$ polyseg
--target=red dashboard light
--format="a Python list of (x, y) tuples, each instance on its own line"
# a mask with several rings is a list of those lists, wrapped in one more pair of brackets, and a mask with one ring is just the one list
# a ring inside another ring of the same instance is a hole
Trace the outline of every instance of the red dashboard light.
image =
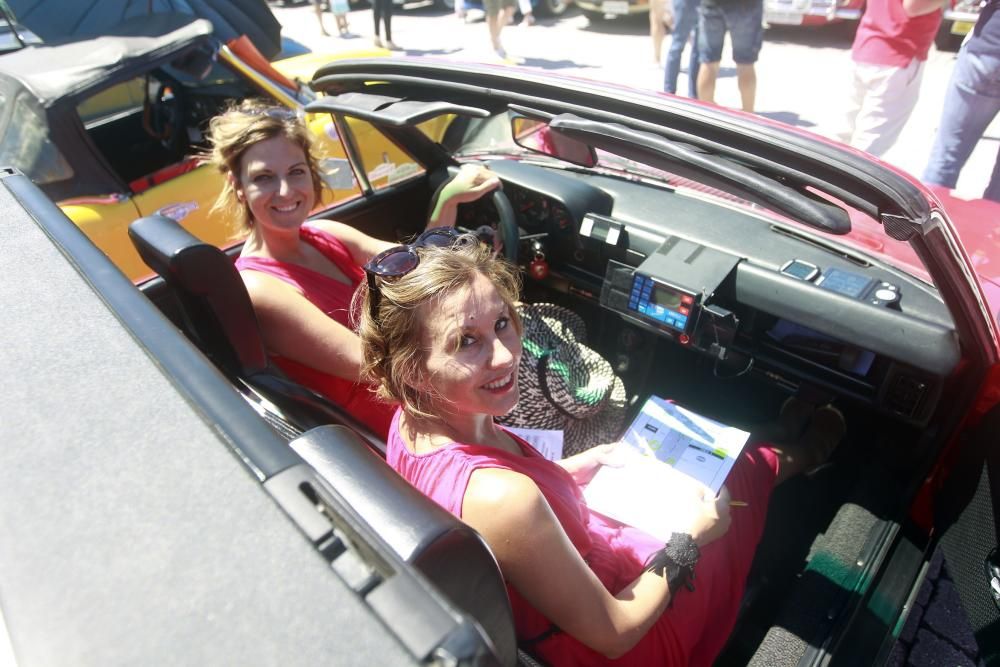
[(693, 297), (689, 295), (682, 295), (681, 298), (681, 303), (685, 305), (689, 305), (693, 304)]
[(690, 337), (686, 334), (680, 334), (678, 337), (678, 342), (683, 345), (686, 345), (690, 343)]

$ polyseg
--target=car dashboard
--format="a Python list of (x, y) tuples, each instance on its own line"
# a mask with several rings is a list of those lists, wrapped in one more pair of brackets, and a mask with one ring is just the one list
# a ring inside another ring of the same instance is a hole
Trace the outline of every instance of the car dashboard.
[[(613, 313), (623, 325), (653, 338), (657, 345), (673, 345), (715, 360), (720, 376), (752, 372), (790, 392), (808, 388), (815, 395), (849, 398), (907, 423), (927, 424), (940, 397), (943, 384), (961, 357), (950, 315), (933, 287), (896, 269), (748, 207), (683, 190), (616, 177), (509, 160), (493, 160), (488, 165), (499, 174), (519, 220), (522, 263), (544, 260), (548, 268), (541, 280), (529, 278), (527, 288), (549, 290)], [(459, 223), (469, 227), (490, 223), (491, 209), (481, 205), (461, 210)]]

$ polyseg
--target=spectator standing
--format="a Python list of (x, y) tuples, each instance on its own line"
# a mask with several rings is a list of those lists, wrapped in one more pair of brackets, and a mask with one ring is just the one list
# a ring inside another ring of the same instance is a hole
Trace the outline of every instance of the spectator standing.
[(753, 112), (754, 108), (756, 91), (756, 77), (755, 66), (763, 40), (763, 0), (702, 0), (699, 11), (698, 36), (698, 56), (700, 63), (697, 78), (698, 99), (714, 102), (716, 85), (725, 35), (728, 30), (732, 44), (732, 55), (737, 67), (737, 79), (743, 111)]
[(511, 22), (517, 6), (517, 0), (483, 0), (484, 9), (492, 47), (497, 56), (505, 60), (509, 59), (503, 46), (500, 37), (503, 28)]
[(676, 93), (678, 79), (683, 51), (693, 32), (688, 69), (689, 96), (697, 99), (697, 80), (699, 68), (698, 49), (698, 20), (700, 0), (673, 0), (673, 29), (665, 67), (664, 91), (670, 93)]
[[(1000, 0), (989, 0), (982, 10), (973, 32), (960, 51), (946, 91), (939, 128), (923, 178), (925, 182), (951, 188), (955, 187), (959, 174), (979, 140), (1000, 109)], [(1000, 203), (1000, 154), (998, 154), (990, 181), (982, 197)]]
[(880, 157), (895, 143), (918, 100), (922, 74), (930, 46), (941, 23), (942, 8), (949, 0), (869, 0), (852, 45), (853, 70), (845, 126), (838, 136), (841, 141)]
[[(372, 0), (374, 27), (374, 46), (381, 48), (385, 48), (393, 50), (398, 50), (401, 48), (393, 42), (391, 34), (391, 22), (393, 11), (393, 0)], [(385, 30), (385, 40), (383, 41), (380, 34), (380, 24), (384, 24)]]

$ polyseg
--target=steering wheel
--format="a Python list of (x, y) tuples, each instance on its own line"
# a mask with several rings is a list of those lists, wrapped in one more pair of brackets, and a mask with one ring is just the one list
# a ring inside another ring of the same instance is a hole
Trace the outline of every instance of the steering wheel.
[(507, 196), (498, 188), (492, 192), (492, 202), (499, 216), (498, 229), (503, 246), (505, 258), (513, 264), (517, 264), (520, 237), (515, 212)]
[(170, 150), (181, 149), (185, 134), (183, 107), (180, 95), (168, 85), (160, 82), (152, 99), (147, 100), (148, 108), (148, 123), (145, 129), (153, 137), (159, 140), (164, 147)]

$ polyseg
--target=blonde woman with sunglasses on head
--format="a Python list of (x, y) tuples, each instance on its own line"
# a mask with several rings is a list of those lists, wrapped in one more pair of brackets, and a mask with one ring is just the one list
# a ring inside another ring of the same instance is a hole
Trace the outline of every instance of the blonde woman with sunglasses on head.
[[(358, 382), (362, 361), (360, 342), (350, 327), (349, 317), (352, 294), (365, 275), (360, 267), (393, 244), (367, 235), (349, 225), (329, 220), (305, 221), (320, 201), (322, 185), (311, 150), (311, 135), (294, 111), (249, 100), (211, 120), (210, 126), (211, 151), (205, 158), (225, 176), (225, 185), (215, 205), (250, 231), (236, 264), (246, 285), (258, 319), (265, 344), (277, 365), (295, 380), (332, 399), (381, 436), (385, 434), (392, 414), (386, 406), (374, 401), (367, 386)], [(499, 179), (485, 168), (468, 165), (440, 191), (430, 226), (453, 226), (457, 204), (476, 199), (498, 187)]]

